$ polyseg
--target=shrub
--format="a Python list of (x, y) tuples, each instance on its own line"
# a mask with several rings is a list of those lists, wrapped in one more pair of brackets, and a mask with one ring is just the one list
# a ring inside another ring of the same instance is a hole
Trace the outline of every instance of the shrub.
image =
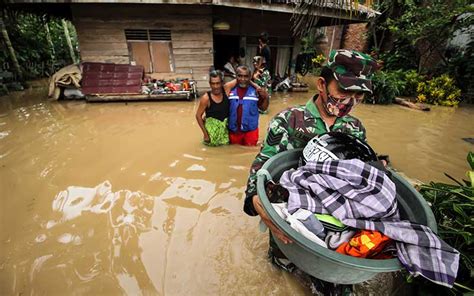
[(388, 104), (392, 103), (396, 96), (401, 94), (405, 87), (405, 82), (403, 78), (403, 71), (399, 70), (391, 72), (380, 71), (376, 72), (372, 78), (373, 85), (374, 91), (373, 98), (369, 98), (368, 101), (375, 104)]
[[(457, 183), (456, 185), (432, 182), (421, 186), (420, 192), (423, 196), (430, 204), (438, 224), (438, 231), (441, 238), (460, 252), (460, 267), (455, 285), (455, 289), (457, 293), (471, 291), (474, 287), (474, 222), (474, 207), (473, 203), (474, 199), (474, 154), (469, 151), (467, 158), (471, 170), (466, 173), (469, 180), (464, 180), (464, 184), (458, 181), (446, 174), (444, 174)], [(447, 293), (442, 293), (442, 295), (447, 295)]]
[(311, 59), (312, 64), (311, 67), (311, 74), (315, 76), (319, 76), (321, 73), (323, 63), (326, 61), (326, 57), (322, 54), (320, 54)]
[(402, 95), (407, 96), (416, 96), (417, 92), (417, 88), (419, 83), (425, 80), (425, 76), (423, 75), (417, 74), (419, 73), (415, 70), (410, 70), (404, 73), (405, 84), (405, 88), (403, 90)]
[(418, 95), (417, 97), (417, 101), (423, 103), (427, 103), (436, 105), (449, 106), (457, 106), (460, 100), (461, 95), (461, 91), (455, 84), (454, 79), (445, 74), (438, 77), (436, 77), (426, 82), (422, 82), (418, 83), (417, 90)]

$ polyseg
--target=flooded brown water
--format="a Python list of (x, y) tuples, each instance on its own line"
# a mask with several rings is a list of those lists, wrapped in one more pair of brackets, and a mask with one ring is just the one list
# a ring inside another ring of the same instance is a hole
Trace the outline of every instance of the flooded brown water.
[[(258, 220), (242, 213), (243, 194), (249, 166), (259, 148), (234, 146), (211, 148), (201, 145), (201, 133), (194, 119), (197, 102), (160, 102), (89, 104), (80, 101), (52, 102), (45, 101), (46, 89), (39, 88), (0, 98), (0, 294), (5, 295), (187, 295), (233, 295), (240, 294), (277, 295), (304, 294), (304, 290), (294, 278), (272, 267), (266, 259), (267, 235), (258, 231)], [(378, 153), (389, 154), (394, 167), (413, 179), (446, 181), (443, 171), (460, 179), (467, 169), (465, 158), (472, 145), (460, 139), (464, 137), (474, 137), (474, 108), (451, 109), (439, 107), (425, 113), (396, 106), (361, 105), (354, 112), (365, 124), (370, 142)], [(274, 95), (270, 108), (270, 114), (262, 116), (261, 138), (272, 114), (291, 105), (306, 102), (310, 94)]]

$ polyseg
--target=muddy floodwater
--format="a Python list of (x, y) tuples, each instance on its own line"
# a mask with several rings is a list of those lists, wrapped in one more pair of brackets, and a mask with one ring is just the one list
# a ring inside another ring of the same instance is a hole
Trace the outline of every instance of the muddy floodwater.
[[(45, 88), (37, 88), (0, 98), (0, 295), (277, 295), (306, 294), (300, 284), (291, 276), (274, 268), (266, 259), (268, 235), (258, 231), (258, 219), (246, 216), (242, 210), (244, 191), (249, 165), (260, 148), (233, 146), (210, 148), (201, 144), (201, 133), (194, 116), (198, 103), (185, 101), (90, 104), (80, 101), (48, 102)], [(410, 178), (422, 181), (448, 181), (443, 172), (462, 179), (467, 169), (466, 155), (474, 146), (460, 138), (474, 137), (474, 107), (451, 108), (433, 107), (431, 112), (416, 111), (395, 105), (389, 106), (361, 105), (353, 113), (365, 123), (369, 142), (378, 153), (389, 154), (394, 167)], [(311, 94), (305, 93), (274, 94), (270, 107), (270, 114), (261, 116), (261, 140), (265, 136), (268, 120), (278, 111), (295, 104), (305, 103)]]

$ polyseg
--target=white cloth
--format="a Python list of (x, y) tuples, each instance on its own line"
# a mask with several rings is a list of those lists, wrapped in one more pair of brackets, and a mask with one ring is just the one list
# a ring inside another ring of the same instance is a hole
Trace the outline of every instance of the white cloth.
[(305, 213), (301, 212), (297, 212), (293, 215), (289, 214), (287, 207), (287, 203), (272, 203), (272, 205), (275, 210), (280, 217), (289, 223), (291, 227), (297, 231), (305, 237), (319, 245), (328, 248), (325, 242), (310, 231), (303, 224), (299, 219), (303, 218), (304, 216), (306, 220)]
[(224, 69), (228, 72), (234, 75), (235, 77), (236, 73), (236, 72), (233, 66), (230, 62), (228, 62), (224, 65)]

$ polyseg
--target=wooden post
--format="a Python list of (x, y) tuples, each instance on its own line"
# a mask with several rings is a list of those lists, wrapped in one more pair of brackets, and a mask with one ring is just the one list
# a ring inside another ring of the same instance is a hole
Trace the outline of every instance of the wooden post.
[(69, 32), (67, 25), (67, 23), (63, 18), (62, 20), (62, 25), (64, 30), (64, 34), (66, 39), (69, 50), (70, 57), (72, 61), (72, 63), (76, 63), (76, 60), (74, 50), (72, 46), (72, 44)]
[(44, 26), (46, 33), (46, 37), (50, 50), (51, 66), (50, 71), (50, 75), (54, 75), (55, 55), (54, 45), (51, 38), (49, 27), (47, 20), (44, 18), (43, 17)]
[(3, 19), (3, 13), (4, 12), (0, 13), (0, 29), (7, 48), (14, 67), (16, 73), (19, 80), (23, 82), (23, 74), (12, 45)]

